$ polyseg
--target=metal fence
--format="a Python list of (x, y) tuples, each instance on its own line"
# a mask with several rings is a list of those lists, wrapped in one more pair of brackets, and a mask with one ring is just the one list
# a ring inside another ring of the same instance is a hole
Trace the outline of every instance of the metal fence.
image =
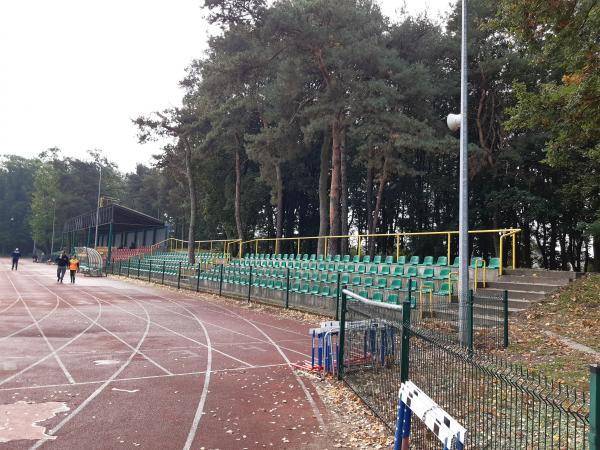
[[(590, 402), (585, 393), (558, 383), (481, 351), (461, 345), (454, 340), (411, 321), (412, 314), (406, 314), (407, 302), (402, 310), (381, 309), (360, 300), (352, 300), (348, 294), (342, 297), (340, 349), (340, 376), (392, 431), (395, 427), (398, 393), (402, 381), (411, 380), (467, 429), (466, 449), (598, 449), (590, 444), (590, 421), (598, 422), (596, 411), (590, 419)], [(411, 448), (422, 449), (439, 448), (439, 441), (413, 416)], [(597, 407), (600, 395), (594, 391), (591, 396), (594, 400), (592, 406)]]

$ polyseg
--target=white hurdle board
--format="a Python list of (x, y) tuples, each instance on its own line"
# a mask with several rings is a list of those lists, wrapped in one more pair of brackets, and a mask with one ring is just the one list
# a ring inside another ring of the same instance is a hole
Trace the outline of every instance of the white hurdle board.
[(464, 445), (465, 441), (466, 429), (461, 425), (411, 381), (407, 381), (401, 385), (399, 393), (399, 398), (436, 436), (442, 443), (449, 447), (454, 439)]

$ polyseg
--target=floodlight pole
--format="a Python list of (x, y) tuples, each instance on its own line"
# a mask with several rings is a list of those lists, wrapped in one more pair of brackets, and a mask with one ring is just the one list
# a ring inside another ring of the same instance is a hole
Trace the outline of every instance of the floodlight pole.
[(468, 103), (467, 78), (468, 74), (467, 45), (467, 0), (462, 0), (462, 27), (461, 50), (461, 113), (460, 136), (459, 181), (459, 293), (459, 336), (461, 343), (467, 343), (467, 300), (469, 289), (469, 274), (468, 270), (469, 258), (468, 229), (468, 130), (467, 125)]
[(52, 229), (51, 248), (50, 257), (52, 258), (53, 251), (54, 247), (55, 229), (55, 225), (56, 207), (56, 199), (54, 198), (52, 199), (53, 203), (53, 216)]
[(102, 171), (102, 167), (103, 166), (99, 165), (99, 177), (98, 190), (97, 205), (96, 216), (95, 233), (94, 248), (97, 248), (98, 242), (98, 228), (99, 220), (100, 198), (101, 189)]

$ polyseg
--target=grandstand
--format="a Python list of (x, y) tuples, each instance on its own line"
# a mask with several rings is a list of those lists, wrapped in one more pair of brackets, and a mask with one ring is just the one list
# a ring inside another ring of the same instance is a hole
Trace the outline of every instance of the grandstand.
[[(280, 304), (284, 293), (288, 303), (299, 309), (314, 310), (333, 316), (336, 312), (336, 305), (341, 287), (345, 285), (363, 297), (377, 301), (398, 304), (409, 299), (422, 316), (443, 304), (443, 309), (456, 301), (459, 257), (449, 262), (446, 256), (398, 256), (341, 255), (293, 254), (247, 254), (241, 258), (229, 259), (227, 255), (211, 252), (201, 252), (196, 257), (195, 264), (188, 263), (186, 252), (171, 252), (157, 252), (121, 261), (113, 261), (112, 272), (189, 288), (209, 291), (224, 290), (230, 295), (246, 298), (250, 286), (253, 297), (269, 303)], [(469, 267), (473, 288), (485, 287), (488, 282), (498, 280), (501, 259), (495, 257), (486, 260), (480, 257), (472, 257)]]
[[(143, 255), (154, 249), (159, 249), (168, 237), (168, 226), (161, 220), (118, 204), (114, 203), (99, 208), (98, 215), (98, 244), (96, 249), (102, 256), (105, 261), (114, 261)], [(63, 225), (63, 241), (69, 249), (76, 247), (93, 247), (94, 243), (96, 223), (96, 210), (68, 219)]]

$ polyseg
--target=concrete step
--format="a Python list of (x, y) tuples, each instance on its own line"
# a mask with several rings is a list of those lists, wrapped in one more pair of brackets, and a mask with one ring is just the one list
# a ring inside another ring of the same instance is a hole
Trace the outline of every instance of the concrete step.
[[(538, 301), (546, 298), (546, 292), (540, 291), (511, 290), (508, 293), (509, 298), (509, 302), (513, 300), (534, 300)], [(481, 295), (502, 296), (504, 289), (492, 288), (485, 288), (483, 289), (478, 289), (477, 293)]]
[(579, 275), (575, 272), (567, 271), (556, 271), (540, 269), (531, 269), (520, 268), (516, 269), (506, 269), (503, 271), (503, 275), (536, 277), (543, 278), (548, 278), (558, 280), (572, 280), (576, 279)]
[(500, 279), (499, 281), (486, 283), (486, 288), (505, 290), (509, 290), (509, 298), (511, 292), (518, 291), (536, 292), (549, 293), (554, 292), (559, 286), (553, 284), (539, 283), (521, 283), (506, 281)]
[(497, 281), (502, 282), (522, 283), (533, 284), (537, 284), (539, 283), (557, 288), (567, 285), (572, 280), (564, 278), (565, 279), (560, 278), (556, 279), (554, 278), (542, 277), (523, 275), (504, 275), (499, 277)]

